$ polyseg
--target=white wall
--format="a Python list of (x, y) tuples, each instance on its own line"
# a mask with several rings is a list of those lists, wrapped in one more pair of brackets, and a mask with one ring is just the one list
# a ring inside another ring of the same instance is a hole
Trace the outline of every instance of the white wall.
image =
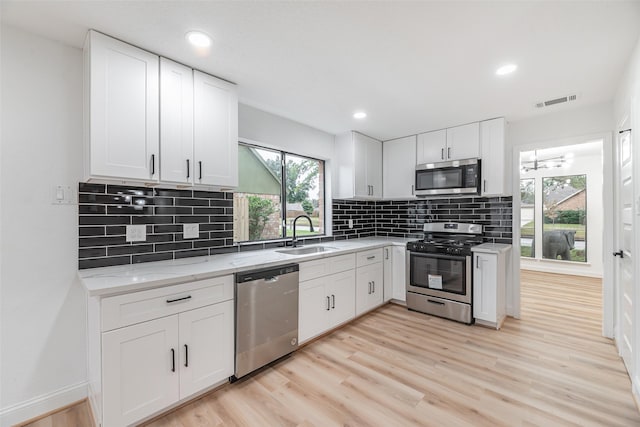
[[(625, 126), (632, 129), (633, 170), (634, 192), (634, 200), (640, 200), (640, 159), (640, 40), (639, 40), (630, 59), (614, 99), (614, 108), (613, 121), (616, 131), (620, 130), (618, 125), (624, 115), (628, 115), (628, 120)], [(636, 309), (634, 314), (633, 323), (635, 330), (633, 347), (634, 359), (630, 374), (633, 389), (636, 399), (640, 402), (640, 310)], [(634, 270), (634, 308), (640, 300), (640, 263), (637, 255), (635, 255)], [(640, 221), (638, 221), (638, 212), (635, 211), (633, 249), (634, 255), (640, 252)], [(617, 327), (617, 334), (621, 328)]]
[[(603, 157), (606, 169), (611, 159), (612, 148), (611, 137), (612, 130), (613, 104), (608, 102), (565, 111), (560, 108), (554, 111), (552, 106), (549, 113), (531, 118), (509, 123), (506, 135), (506, 143), (507, 154), (512, 160), (510, 177), (514, 189), (513, 214), (513, 220), (515, 225), (519, 224), (520, 219), (518, 190), (519, 186), (519, 167), (518, 152), (531, 150), (537, 147), (574, 144), (585, 141), (584, 137), (595, 136), (606, 139), (603, 145)], [(520, 317), (520, 261), (518, 241), (520, 235), (519, 229), (516, 225), (513, 230), (513, 234), (515, 249), (512, 253), (512, 283), (507, 288), (507, 314)], [(611, 184), (605, 172), (603, 182), (604, 188), (609, 188)], [(604, 251), (608, 252), (611, 242), (604, 239)], [(604, 275), (610, 267), (610, 259), (603, 265)], [(605, 317), (605, 325), (609, 322)], [(609, 336), (609, 329), (605, 327)], [(605, 197), (605, 209), (607, 204)]]
[(82, 51), (3, 25), (1, 32), (1, 83), (2, 123), (0, 151), (0, 190), (2, 201), (0, 216), (2, 268), (0, 272), (2, 361), (0, 383), (2, 400), (0, 404), (0, 425), (5, 426), (42, 413), (83, 397), (86, 392), (85, 305), (83, 289), (77, 279), (77, 205), (56, 206), (51, 203), (53, 184), (69, 185), (75, 192), (82, 173)]
[(239, 104), (239, 137), (253, 142), (293, 153), (330, 161), (333, 155), (334, 135), (255, 108), (244, 104)]
[[(602, 155), (590, 152), (588, 156), (576, 154), (572, 164), (561, 168), (532, 170), (520, 175), (521, 179), (532, 178), (536, 179), (536, 200), (542, 201), (542, 193), (541, 178), (552, 176), (579, 175), (587, 175), (587, 192), (586, 196), (587, 218), (587, 263), (558, 261), (539, 259), (521, 258), (521, 268), (531, 270), (597, 277), (602, 277), (603, 271), (603, 206), (602, 202), (603, 188), (603, 164)], [(536, 227), (536, 235), (540, 237), (542, 229), (542, 211), (538, 203), (535, 213)], [(539, 240), (536, 254), (542, 255), (542, 246)]]

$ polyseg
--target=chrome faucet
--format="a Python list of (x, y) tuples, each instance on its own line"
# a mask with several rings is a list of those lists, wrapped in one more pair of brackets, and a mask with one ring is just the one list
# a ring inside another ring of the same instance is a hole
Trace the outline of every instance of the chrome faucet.
[(311, 218), (309, 216), (305, 215), (298, 215), (293, 221), (293, 232), (292, 243), (292, 247), (297, 247), (296, 227), (296, 223), (298, 219), (302, 218), (306, 218), (309, 222), (310, 226), (310, 231), (313, 232), (314, 230)]

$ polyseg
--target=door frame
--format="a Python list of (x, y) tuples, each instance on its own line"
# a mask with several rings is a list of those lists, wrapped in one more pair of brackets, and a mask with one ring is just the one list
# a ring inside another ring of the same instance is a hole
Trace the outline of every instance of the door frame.
[[(513, 192), (512, 205), (513, 209), (512, 222), (513, 249), (512, 254), (512, 286), (507, 288), (507, 314), (515, 318), (521, 318), (520, 246), (520, 214), (521, 206), (519, 194), (520, 184), (520, 156), (521, 152), (560, 146), (574, 145), (591, 141), (602, 140), (603, 169), (603, 191), (602, 198), (604, 218), (612, 218), (614, 214), (613, 192), (604, 190), (613, 186), (614, 182), (614, 145), (611, 131), (574, 137), (540, 141), (522, 145), (513, 146), (512, 168), (512, 184)], [(612, 258), (605, 255), (613, 252), (615, 222), (603, 225), (603, 274), (602, 299), (603, 303), (602, 324), (602, 335), (609, 338), (613, 338), (614, 330), (614, 306), (615, 302), (614, 293), (614, 264)]]

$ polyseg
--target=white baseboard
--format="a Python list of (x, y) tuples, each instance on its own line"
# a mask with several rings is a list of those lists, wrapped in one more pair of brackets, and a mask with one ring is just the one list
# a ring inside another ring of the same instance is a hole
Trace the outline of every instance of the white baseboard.
[(632, 392), (635, 403), (636, 403), (636, 407), (640, 410), (640, 379), (636, 375), (635, 380), (632, 376)]
[(18, 423), (23, 422), (38, 416), (52, 411), (83, 399), (87, 397), (87, 382), (82, 382), (59, 389), (53, 392), (41, 395), (29, 400), (4, 408), (0, 409), (0, 427), (8, 427), (13, 426)]

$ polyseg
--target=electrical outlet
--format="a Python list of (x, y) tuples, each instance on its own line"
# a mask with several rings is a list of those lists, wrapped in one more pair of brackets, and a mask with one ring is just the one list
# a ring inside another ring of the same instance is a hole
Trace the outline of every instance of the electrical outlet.
[(131, 242), (146, 241), (146, 225), (126, 225), (126, 241)]
[(349, 219), (348, 222), (348, 228), (351, 229), (353, 228), (353, 219)]
[(199, 236), (199, 224), (195, 223), (196, 224), (183, 224), (183, 238), (188, 239), (198, 238)]

